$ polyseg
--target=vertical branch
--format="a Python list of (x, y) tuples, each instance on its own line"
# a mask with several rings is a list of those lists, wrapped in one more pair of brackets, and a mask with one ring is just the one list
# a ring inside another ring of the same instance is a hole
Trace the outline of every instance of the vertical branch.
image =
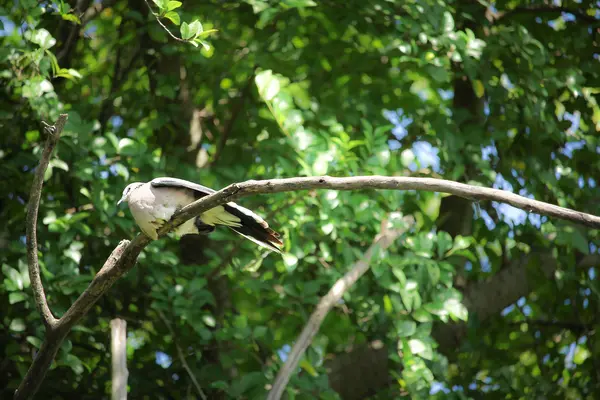
[(174, 330), (171, 325), (169, 321), (161, 310), (157, 310), (158, 315), (165, 325), (173, 338), (173, 341), (176, 347), (178, 357), (183, 366), (194, 385), (199, 396), (203, 400), (208, 400), (193, 372), (186, 361), (185, 356), (181, 347), (178, 343)]
[(127, 381), (128, 377), (126, 343), (126, 321), (120, 318), (111, 319), (111, 347), (112, 369), (112, 381), (111, 400), (127, 400)]
[[(299, 362), (314, 337), (317, 333), (323, 321), (330, 310), (341, 298), (346, 291), (369, 269), (371, 260), (374, 254), (381, 250), (387, 249), (402, 232), (398, 230), (388, 230), (384, 228), (375, 238), (372, 244), (361, 259), (354, 264), (346, 274), (335, 283), (327, 294), (320, 301), (315, 310), (312, 314), (293, 347), (285, 363), (278, 373), (272, 388), (269, 393), (267, 399), (270, 400), (279, 400), (281, 397), (289, 380), (296, 369)], [(384, 221), (382, 228), (386, 225)]]
[(26, 235), (28, 267), (31, 284), (37, 309), (42, 317), (44, 324), (48, 330), (53, 329), (57, 321), (53, 315), (48, 305), (40, 274), (37, 244), (37, 222), (44, 176), (50, 160), (53, 151), (59, 139), (68, 118), (67, 114), (61, 114), (53, 127), (46, 124), (45, 131), (47, 134), (47, 138), (39, 165), (35, 172), (27, 209), (26, 226)]

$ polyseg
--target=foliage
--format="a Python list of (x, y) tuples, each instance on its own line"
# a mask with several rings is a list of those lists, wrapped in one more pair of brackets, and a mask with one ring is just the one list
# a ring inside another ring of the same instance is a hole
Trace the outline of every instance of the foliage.
[[(44, 333), (31, 295), (24, 245), (24, 206), (43, 140), (40, 120), (54, 121), (61, 112), (69, 113), (68, 125), (47, 174), (40, 214), (39, 238), (43, 278), (51, 309), (60, 316), (81, 293), (120, 239), (139, 232), (128, 211), (115, 205), (127, 183), (172, 175), (216, 188), (247, 179), (320, 175), (344, 176), (366, 174), (433, 176), (500, 188), (599, 215), (599, 158), (598, 4), (584, 0), (550, 7), (544, 2), (333, 1), (289, 0), (204, 1), (112, 0), (74, 2), (21, 0), (0, 7), (0, 212), (1, 316), (0, 335), (2, 398), (18, 386)], [(120, 281), (68, 337), (40, 391), (60, 397), (96, 398), (110, 394), (109, 320), (117, 315), (128, 320), (129, 385), (131, 398), (187, 398), (195, 389), (175, 350), (179, 346), (208, 397), (261, 399), (318, 300), (371, 243), (384, 219), (396, 224), (407, 214), (417, 221), (395, 245), (378, 256), (372, 267), (328, 317), (288, 388), (288, 399), (337, 398), (327, 372), (346, 351), (379, 341), (387, 351), (389, 380), (369, 393), (375, 398), (471, 398), (591, 398), (599, 392), (597, 327), (600, 290), (596, 280), (598, 263), (580, 265), (585, 255), (597, 255), (598, 231), (515, 211), (508, 206), (483, 203), (460, 208), (450, 197), (432, 193), (319, 191), (254, 197), (241, 202), (264, 216), (285, 238), (285, 257), (268, 254), (221, 229), (208, 238), (163, 239), (148, 246), (133, 272)], [(509, 272), (523, 256), (528, 256), (526, 288), (505, 305), (495, 293), (506, 287), (522, 287)], [(468, 327), (456, 347), (446, 346), (434, 335), (438, 328), (468, 319)], [(364, 374), (362, 380), (346, 376), (344, 393), (361, 391), (371, 379), (358, 359), (352, 367)], [(484, 298), (470, 297), (470, 288), (488, 279), (497, 286)], [(558, 268), (548, 276), (542, 273), (538, 255), (549, 255)], [(484, 318), (468, 311), (484, 303), (491, 316)], [(175, 335), (158, 316), (160, 311), (170, 319)]]

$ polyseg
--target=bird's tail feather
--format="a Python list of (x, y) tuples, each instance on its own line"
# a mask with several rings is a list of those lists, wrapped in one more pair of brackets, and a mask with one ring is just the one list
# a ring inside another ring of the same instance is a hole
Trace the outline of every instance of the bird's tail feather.
[(283, 244), (278, 233), (271, 229), (267, 223), (262, 218), (251, 211), (234, 203), (229, 203), (224, 205), (225, 211), (239, 218), (240, 222), (239, 226), (228, 226), (230, 229), (252, 241), (275, 252), (281, 253), (281, 248)]

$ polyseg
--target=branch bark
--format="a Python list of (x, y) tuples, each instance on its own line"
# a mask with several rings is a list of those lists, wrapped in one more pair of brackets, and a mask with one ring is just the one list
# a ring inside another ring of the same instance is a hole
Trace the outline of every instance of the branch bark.
[(37, 220), (45, 172), (48, 166), (52, 153), (58, 142), (68, 118), (67, 114), (61, 114), (56, 122), (54, 126), (45, 126), (47, 137), (39, 165), (35, 173), (32, 185), (27, 209), (26, 228), (26, 239), (27, 247), (28, 267), (31, 284), (37, 309), (41, 315), (46, 329), (50, 329), (55, 325), (57, 320), (53, 315), (48, 305), (40, 274), (37, 244)]
[[(161, 237), (189, 219), (211, 208), (249, 195), (317, 189), (350, 190), (374, 189), (431, 191), (453, 194), (473, 201), (488, 200), (503, 202), (528, 211), (551, 216), (596, 228), (600, 228), (600, 217), (526, 198), (509, 192), (431, 178), (369, 176), (343, 178), (323, 176), (255, 181), (253, 180), (230, 185), (185, 207), (158, 231)], [(37, 251), (34, 234), (43, 177), (52, 150), (56, 144), (59, 136), (55, 133), (53, 138), (49, 138), (34, 182), (28, 213), (28, 254), (30, 258), (30, 274), (38, 308), (47, 326), (45, 339), (23, 381), (15, 393), (15, 399), (27, 399), (33, 397), (44, 378), (62, 342), (70, 330), (89, 310), (92, 306), (114, 283), (120, 277), (133, 268), (140, 253), (151, 241), (144, 235), (139, 235), (131, 242), (124, 240), (120, 242), (87, 288), (59, 320), (54, 319), (46, 302), (37, 264)], [(67, 116), (61, 115), (60, 123), (55, 124), (55, 132), (63, 129)]]
[(323, 176), (319, 177), (304, 177), (281, 179), (262, 180), (258, 181), (254, 180), (233, 184), (208, 196), (204, 197), (185, 207), (175, 216), (170, 224), (166, 224), (161, 230), (163, 234), (203, 211), (224, 203), (255, 194), (265, 194), (315, 189), (346, 190), (361, 190), (368, 189), (391, 190), (411, 190), (437, 192), (451, 194), (474, 201), (489, 200), (505, 203), (524, 210), (554, 217), (585, 225), (594, 228), (600, 228), (600, 217), (524, 197), (507, 191), (465, 184), (441, 179), (413, 177), (363, 176), (351, 177), (336, 177)]
[(127, 382), (128, 378), (127, 361), (127, 353), (126, 349), (127, 339), (127, 332), (126, 328), (127, 324), (125, 320), (118, 318), (111, 320), (111, 355), (112, 359), (111, 400), (127, 400)]
[(383, 222), (381, 232), (376, 237), (372, 244), (361, 259), (353, 265), (347, 273), (335, 283), (327, 294), (322, 298), (303, 329), (284, 364), (278, 373), (266, 400), (278, 400), (280, 399), (291, 376), (295, 371), (300, 360), (320, 328), (323, 321), (330, 310), (341, 298), (346, 291), (369, 269), (371, 260), (374, 254), (389, 247), (402, 232), (398, 230), (389, 230), (385, 229), (385, 222)]

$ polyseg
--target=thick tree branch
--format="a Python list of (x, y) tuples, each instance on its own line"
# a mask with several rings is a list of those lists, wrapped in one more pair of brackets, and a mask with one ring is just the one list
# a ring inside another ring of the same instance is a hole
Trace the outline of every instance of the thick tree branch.
[(34, 175), (34, 179), (32, 185), (27, 209), (26, 228), (26, 238), (29, 275), (37, 309), (41, 314), (45, 327), (50, 330), (57, 322), (48, 305), (40, 274), (37, 243), (37, 220), (44, 177), (47, 168), (53, 151), (57, 144), (68, 118), (67, 114), (61, 114), (56, 122), (54, 126), (46, 126), (45, 130), (47, 134), (47, 138), (39, 165)]
[[(215, 206), (250, 195), (317, 189), (350, 190), (373, 189), (408, 190), (418, 190), (449, 193), (475, 201), (482, 200), (492, 200), (507, 203), (525, 210), (551, 216), (597, 228), (600, 227), (600, 217), (529, 199), (509, 192), (438, 179), (426, 178), (373, 176), (337, 178), (325, 176), (321, 177), (297, 178), (250, 181), (230, 185), (185, 207), (168, 223), (158, 232), (162, 236), (187, 220)], [(35, 394), (62, 342), (70, 330), (89, 310), (92, 306), (114, 283), (117, 279), (133, 268), (140, 252), (150, 243), (150, 239), (143, 235), (139, 235), (132, 241), (123, 241), (115, 248), (103, 267), (85, 290), (60, 320), (54, 322), (51, 329), (47, 329), (46, 337), (26, 376), (15, 394), (15, 399), (27, 399)], [(40, 301), (42, 315), (46, 317), (51, 314), (45, 303), (40, 280), (35, 270), (32, 279), (32, 286), (38, 289), (36, 295), (44, 299)], [(37, 205), (33, 211), (28, 221), (37, 214)], [(41, 191), (41, 183), (35, 181), (34, 189), (38, 185)], [(39, 200), (40, 192), (33, 190)], [(36, 257), (37, 253), (33, 250), (32, 255)], [(51, 148), (56, 144), (52, 141)]]
[(283, 179), (259, 180), (261, 181), (250, 180), (245, 182), (233, 184), (211, 195), (204, 197), (185, 207), (178, 213), (170, 224), (165, 224), (160, 233), (166, 232), (205, 210), (221, 204), (254, 194), (265, 194), (315, 189), (350, 190), (379, 189), (384, 190), (412, 190), (447, 193), (474, 201), (489, 200), (506, 203), (529, 212), (534, 212), (585, 225), (594, 228), (600, 228), (600, 217), (580, 212), (520, 196), (507, 191), (471, 185), (440, 179), (412, 177), (365, 176), (349, 177), (336, 177), (323, 176), (319, 177), (303, 177)]
[(322, 298), (303, 329), (281, 369), (279, 371), (267, 398), (267, 400), (279, 400), (281, 397), (290, 378), (295, 371), (300, 360), (320, 328), (323, 321), (330, 310), (341, 298), (346, 291), (369, 269), (371, 260), (377, 252), (388, 248), (402, 232), (398, 230), (389, 230), (385, 228), (385, 220), (382, 224), (382, 229), (362, 258), (353, 265), (346, 274), (335, 283), (327, 294)]

